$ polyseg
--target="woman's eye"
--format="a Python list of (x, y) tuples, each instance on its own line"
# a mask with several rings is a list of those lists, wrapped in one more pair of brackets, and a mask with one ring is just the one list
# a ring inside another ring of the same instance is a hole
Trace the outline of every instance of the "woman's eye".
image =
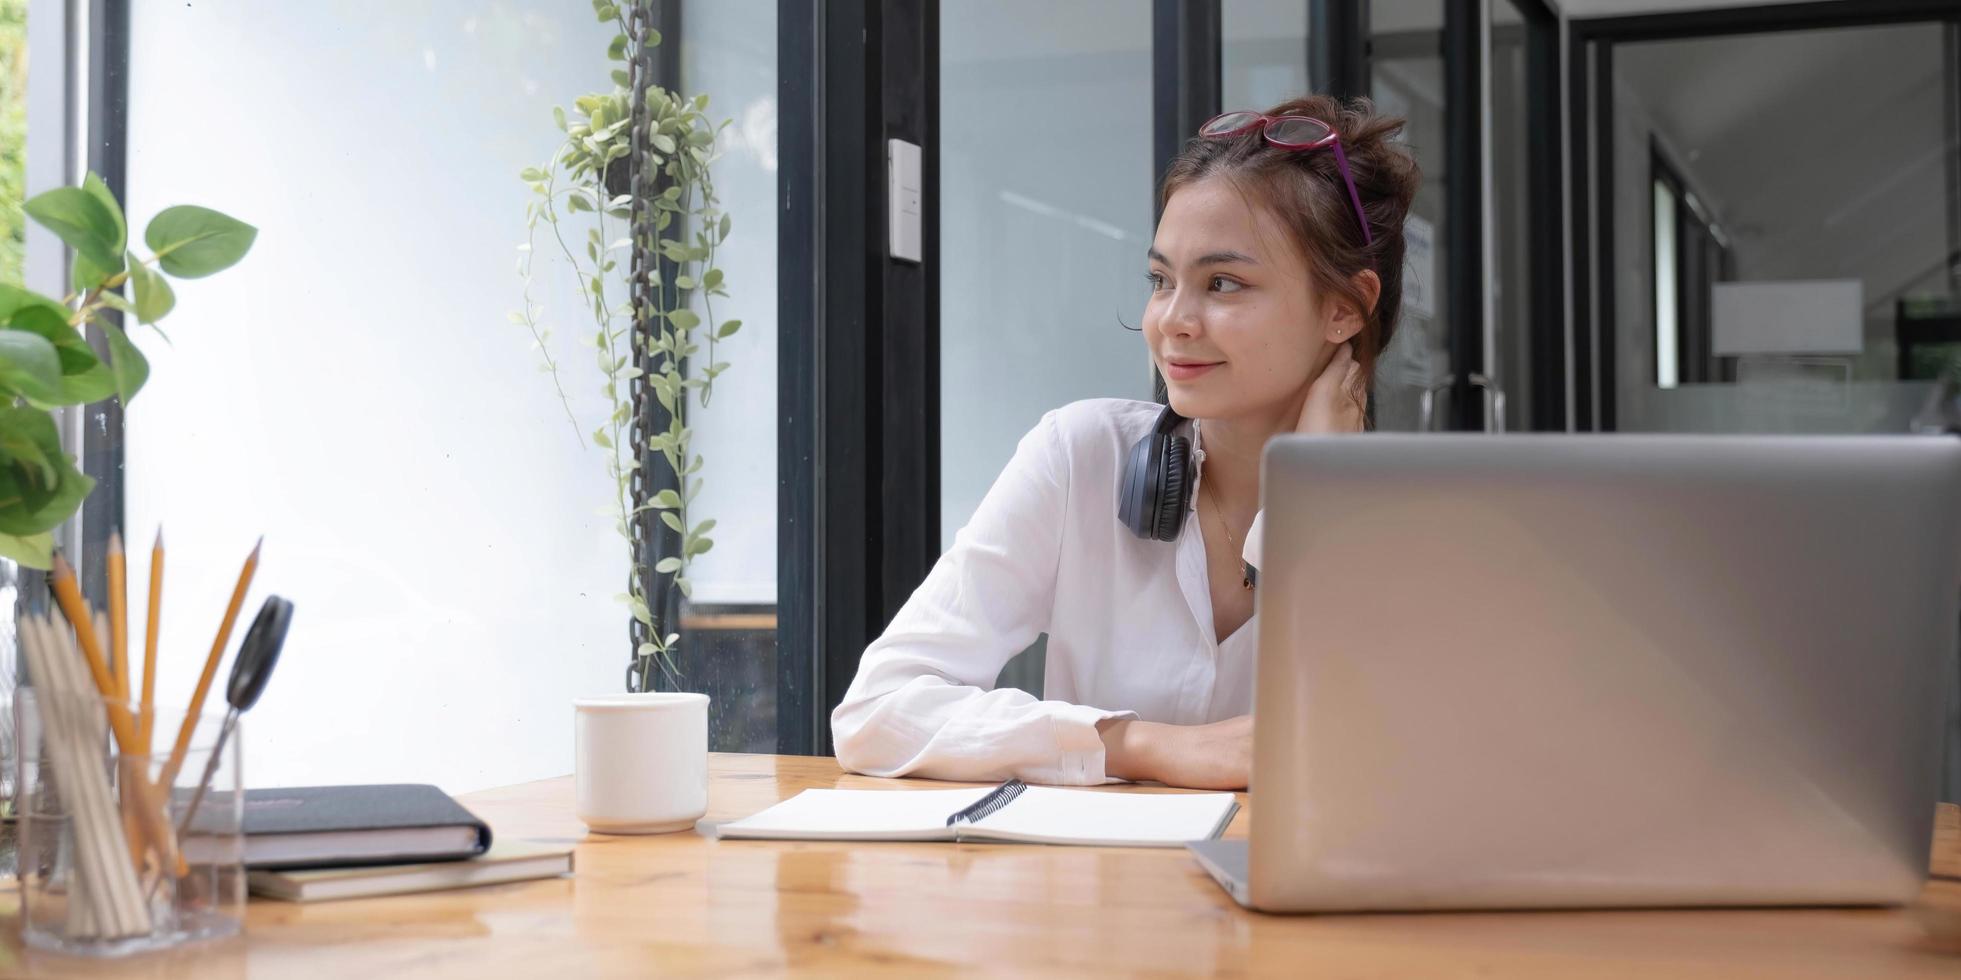
[(1162, 290), (1165, 286), (1164, 278), (1162, 274), (1155, 272), (1150, 272), (1146, 274), (1145, 278), (1152, 292), (1157, 292)]
[(1223, 276), (1214, 276), (1211, 280), (1212, 289), (1217, 292), (1226, 293), (1236, 292), (1243, 288), (1243, 284)]

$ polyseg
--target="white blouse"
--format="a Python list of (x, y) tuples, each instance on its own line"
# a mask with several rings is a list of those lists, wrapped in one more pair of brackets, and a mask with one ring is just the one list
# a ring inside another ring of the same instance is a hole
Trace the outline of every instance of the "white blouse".
[[(1077, 402), (1048, 414), (1028, 434), (969, 522), (885, 631), (865, 652), (850, 689), (832, 715), (835, 751), (842, 767), (870, 775), (989, 781), (1011, 777), (1048, 784), (1106, 783), (1100, 720), (1127, 717), (1189, 726), (1250, 713), (1257, 619), (1249, 620), (1222, 643), (1215, 641), (1203, 539), (1196, 519), (1189, 514), (1177, 542), (1148, 541), (1134, 536), (1117, 518), (1118, 487), (1129, 448), (1151, 430), (1161, 406), (1146, 402), (1104, 399)], [(1046, 631), (1045, 700), (994, 684), (1004, 664)], [(1257, 523), (1246, 556), (1256, 564)], [(1194, 460), (1204, 459), (1194, 431)]]

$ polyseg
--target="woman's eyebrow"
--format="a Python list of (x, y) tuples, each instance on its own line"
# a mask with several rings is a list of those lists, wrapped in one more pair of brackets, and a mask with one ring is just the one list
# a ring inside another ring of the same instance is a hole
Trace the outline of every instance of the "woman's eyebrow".
[[(1198, 259), (1196, 264), (1202, 266), (1238, 263), (1257, 265), (1257, 260), (1243, 253), (1228, 250), (1206, 254)], [(1156, 249), (1152, 248), (1146, 253), (1149, 259), (1165, 265), (1172, 265), (1171, 261)]]

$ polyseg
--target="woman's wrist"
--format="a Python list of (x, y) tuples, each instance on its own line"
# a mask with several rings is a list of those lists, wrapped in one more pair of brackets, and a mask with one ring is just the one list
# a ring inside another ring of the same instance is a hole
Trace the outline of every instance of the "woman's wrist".
[(1106, 776), (1131, 781), (1155, 779), (1155, 765), (1152, 754), (1156, 743), (1156, 730), (1164, 726), (1127, 718), (1107, 719), (1097, 725), (1105, 748), (1104, 769)]

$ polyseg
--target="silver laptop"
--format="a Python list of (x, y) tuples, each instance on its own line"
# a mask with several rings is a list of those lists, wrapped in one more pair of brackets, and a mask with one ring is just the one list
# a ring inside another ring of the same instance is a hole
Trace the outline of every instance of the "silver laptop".
[(1267, 451), (1250, 840), (1201, 842), (1191, 849), (1242, 905), (1272, 911), (1906, 903), (1918, 894), (1927, 870), (1941, 751), (1941, 712), (1953, 675), (1961, 588), (1961, 440), (1943, 437), (1380, 436), (1277, 440)]

